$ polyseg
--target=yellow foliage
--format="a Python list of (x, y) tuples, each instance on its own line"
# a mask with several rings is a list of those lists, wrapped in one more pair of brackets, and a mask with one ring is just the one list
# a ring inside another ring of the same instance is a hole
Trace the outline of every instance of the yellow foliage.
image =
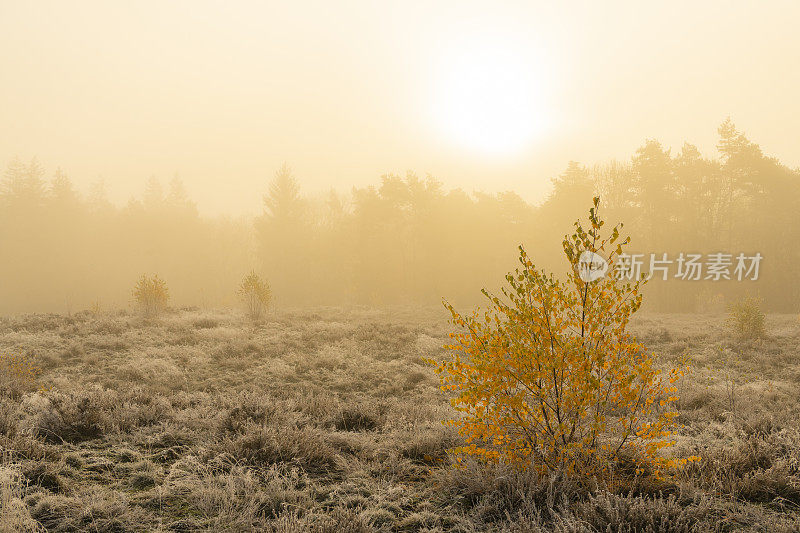
[(24, 393), (36, 389), (36, 381), (41, 371), (28, 357), (16, 354), (0, 354), (0, 393), (15, 397), (19, 397)]
[(748, 296), (728, 306), (729, 312), (728, 321), (735, 334), (742, 340), (758, 340), (766, 337), (765, 316), (761, 308), (762, 300), (759, 298)]
[(243, 280), (238, 290), (238, 295), (244, 306), (247, 314), (250, 319), (257, 322), (262, 316), (266, 310), (271, 300), (271, 290), (269, 284), (258, 276), (255, 272), (251, 272)]
[(166, 309), (169, 298), (169, 292), (165, 281), (155, 275), (150, 278), (146, 275), (142, 275), (134, 287), (133, 291), (133, 295), (136, 302), (144, 316), (149, 317), (155, 317)]
[(641, 307), (640, 281), (623, 283), (612, 276), (585, 283), (577, 272), (579, 254), (586, 250), (605, 255), (611, 265), (631, 239), (620, 237), (621, 223), (605, 239), (599, 234), (604, 222), (598, 218), (599, 197), (588, 215), (591, 226), (588, 231), (577, 221), (575, 233), (563, 240), (564, 253), (573, 267), (565, 282), (536, 268), (522, 246), (519, 259), (521, 266), (506, 276), (507, 285), (499, 297), (483, 291), (489, 302), (489, 308), (464, 317), (445, 301), (459, 332), (451, 334), (451, 357), (435, 366), (444, 390), (453, 393), (451, 403), (461, 416), (449, 422), (456, 426), (467, 444), (455, 451), (493, 462), (502, 462), (547, 473), (603, 477), (614, 462), (624, 456), (656, 474), (694, 459), (667, 459), (661, 451), (673, 444), (675, 383), (684, 373), (676, 368), (664, 374), (655, 366), (654, 356), (626, 331), (631, 315)]

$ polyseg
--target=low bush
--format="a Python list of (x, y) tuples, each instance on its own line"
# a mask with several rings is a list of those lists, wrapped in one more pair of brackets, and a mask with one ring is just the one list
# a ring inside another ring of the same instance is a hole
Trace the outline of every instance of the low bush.
[(148, 318), (156, 317), (166, 309), (169, 298), (169, 292), (165, 281), (161, 279), (156, 275), (149, 277), (146, 275), (142, 275), (135, 285), (133, 291), (133, 297), (142, 315)]
[(761, 309), (761, 299), (749, 296), (736, 302), (729, 307), (729, 314), (728, 321), (735, 335), (741, 340), (758, 340), (766, 337), (765, 315)]
[(41, 372), (37, 365), (33, 363), (30, 357), (18, 354), (0, 353), (0, 395), (8, 396), (15, 399), (21, 396), (25, 393), (35, 390), (37, 386), (37, 379)]
[(238, 295), (244, 307), (246, 313), (249, 319), (255, 322), (260, 320), (268, 308), (271, 298), (271, 290), (268, 283), (260, 278), (255, 272), (251, 272), (243, 280), (238, 290)]
[(641, 281), (623, 282), (612, 275), (585, 282), (581, 269), (584, 254), (606, 254), (611, 265), (631, 239), (621, 239), (618, 225), (607, 238), (599, 234), (604, 223), (598, 216), (599, 197), (594, 199), (594, 207), (590, 209), (588, 231), (577, 221), (575, 233), (563, 240), (563, 249), (571, 270), (566, 282), (536, 268), (521, 246), (518, 269), (506, 276), (507, 285), (499, 297), (483, 291), (489, 302), (489, 309), (464, 316), (445, 303), (459, 332), (452, 334), (451, 357), (440, 363), (433, 360), (444, 390), (454, 393), (450, 402), (462, 415), (451, 422), (467, 442), (457, 452), (540, 472), (571, 476), (607, 478), (620, 458), (633, 458), (642, 470), (659, 476), (661, 471), (686, 462), (665, 457), (661, 451), (672, 444), (676, 412), (670, 408), (677, 399), (675, 383), (683, 372), (673, 368), (665, 378), (656, 366), (655, 357), (626, 330), (631, 317), (642, 305)]

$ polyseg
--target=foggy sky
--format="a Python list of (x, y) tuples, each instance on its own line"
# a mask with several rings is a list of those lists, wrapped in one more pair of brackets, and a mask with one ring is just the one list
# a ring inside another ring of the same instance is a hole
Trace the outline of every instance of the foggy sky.
[[(800, 9), (795, 2), (664, 2), (660, 8), (636, 2), (573, 2), (556, 7), (549, 2), (395, 2), (16, 2), (1, 0), (0, 9), (0, 161), (37, 156), (50, 173), (60, 165), (82, 190), (102, 175), (113, 200), (120, 202), (140, 193), (150, 174), (166, 181), (178, 172), (202, 213), (257, 213), (269, 179), (284, 160), (292, 166), (306, 192), (368, 184), (385, 172), (433, 174), (450, 187), (491, 191), (511, 189), (536, 202), (549, 190), (549, 181), (572, 159), (590, 164), (616, 157), (625, 159), (650, 136), (678, 149), (685, 139), (712, 153), (718, 125), (728, 114), (749, 137), (790, 166), (799, 166), (800, 39), (795, 35)], [(513, 44), (542, 88), (531, 105), (547, 117), (543, 132), (512, 153), (493, 154), (462, 145), (437, 122), (436, 107), (454, 86), (440, 75), (450, 63), (469, 61), (469, 53), (497, 42)]]

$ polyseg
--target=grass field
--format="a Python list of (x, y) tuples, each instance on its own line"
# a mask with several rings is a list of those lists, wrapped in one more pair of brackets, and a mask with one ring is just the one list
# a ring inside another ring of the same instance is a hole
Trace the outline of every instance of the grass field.
[(444, 309), (390, 309), (324, 308), (273, 313), (256, 328), (235, 311), (178, 310), (150, 323), (128, 313), (24, 316), (0, 319), (0, 354), (24, 356), (42, 369), (35, 383), (7, 375), (0, 377), (1, 530), (62, 531), (467, 531), (800, 531), (800, 324), (794, 315), (768, 315), (768, 338), (758, 342), (737, 342), (727, 330), (723, 315), (641, 315), (632, 329), (666, 364), (687, 355), (694, 369), (680, 386), (680, 429), (675, 453), (701, 455), (703, 461), (664, 481), (621, 478), (613, 492), (472, 463), (456, 470), (445, 451), (459, 443), (458, 436), (440, 422), (454, 415), (424, 357), (442, 357), (449, 327)]

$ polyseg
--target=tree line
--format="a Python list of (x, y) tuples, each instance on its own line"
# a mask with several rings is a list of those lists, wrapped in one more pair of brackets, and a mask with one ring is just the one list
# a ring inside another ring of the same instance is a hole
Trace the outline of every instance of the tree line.
[(444, 296), (454, 302), (476, 302), (480, 289), (514, 267), (518, 244), (523, 244), (538, 264), (550, 270), (562, 269), (561, 240), (598, 194), (606, 221), (623, 220), (635, 250), (674, 258), (682, 254), (762, 254), (759, 280), (655, 279), (647, 285), (648, 308), (669, 311), (711, 310), (746, 294), (761, 297), (769, 310), (797, 312), (800, 284), (794, 272), (798, 259), (800, 172), (769, 156), (727, 120), (719, 128), (718, 153), (709, 158), (687, 142), (677, 152), (649, 139), (627, 160), (587, 166), (572, 161), (554, 181), (550, 195), (537, 206), (527, 202), (514, 192), (489, 193), (447, 189), (433, 177), (385, 175), (374, 185), (353, 188), (348, 194), (304, 195), (300, 183), (287, 165), (279, 169), (265, 188), (263, 213), (254, 219), (201, 216), (176, 176), (165, 189), (151, 177), (140, 197), (118, 207), (109, 202), (101, 185), (82, 195), (60, 169), (49, 176), (37, 161), (11, 161), (4, 174), (0, 196), (0, 307), (2, 313), (41, 311), (73, 312), (93, 306), (113, 308), (130, 303), (130, 285), (144, 273), (156, 273), (169, 284), (173, 305), (232, 305), (233, 291), (244, 275), (253, 270), (269, 280), (277, 306), (360, 304), (376, 305), (432, 303)]

